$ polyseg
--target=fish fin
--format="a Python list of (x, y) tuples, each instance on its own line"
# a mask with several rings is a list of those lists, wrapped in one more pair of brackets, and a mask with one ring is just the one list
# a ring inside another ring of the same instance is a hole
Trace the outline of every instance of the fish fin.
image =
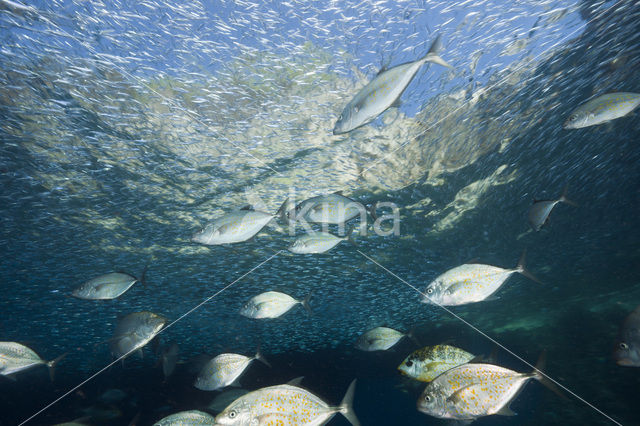
[(400, 108), (403, 103), (402, 102), (399, 97), (390, 105), (390, 108)]
[(478, 355), (476, 356), (467, 362), (469, 364), (484, 363), (485, 361), (486, 360), (484, 355)]
[(500, 300), (500, 296), (492, 295), (484, 299), (484, 301), (495, 301)]
[(351, 424), (353, 426), (360, 426), (360, 423), (353, 410), (353, 401), (356, 383), (358, 379), (354, 379), (349, 386), (339, 406), (340, 412)]
[(150, 260), (149, 262), (148, 260), (143, 269), (139, 279), (140, 283), (146, 288), (147, 287), (146, 274), (149, 266)]
[(293, 379), (292, 379), (286, 383), (287, 385), (296, 386), (300, 386), (301, 383), (305, 376), (300, 376)]
[(447, 398), (446, 401), (455, 404), (463, 403), (465, 402), (462, 396), (465, 392), (477, 385), (475, 383), (461, 388), (456, 391)]
[(534, 370), (528, 376), (532, 377), (537, 380), (546, 387), (557, 395), (564, 400), (570, 400), (551, 379), (542, 371), (546, 365), (546, 350), (543, 350), (540, 355), (537, 361)]
[(283, 203), (280, 206), (275, 215), (275, 216), (279, 217), (281, 221), (288, 223), (289, 219), (287, 216), (287, 214), (289, 203), (289, 198), (287, 197)]
[(257, 349), (256, 354), (254, 358), (262, 362), (266, 365), (271, 368), (271, 365), (263, 355), (260, 350), (260, 344), (259, 344)]
[(310, 303), (309, 303), (312, 296), (312, 293), (310, 292), (301, 303), (302, 305), (310, 316), (312, 315), (312, 311), (311, 308)]
[(343, 194), (343, 190), (339, 190), (332, 193), (332, 194), (344, 196)]
[(563, 192), (558, 201), (561, 202), (568, 204), (575, 207), (578, 207), (578, 204), (573, 201), (569, 200), (567, 197), (568, 185), (565, 185)]
[(242, 388), (242, 385), (240, 381), (240, 377), (238, 377), (232, 382), (227, 385), (227, 386), (237, 388)]
[(428, 52), (422, 59), (422, 60), (426, 62), (430, 62), (434, 63), (453, 69), (453, 67), (441, 58), (438, 54), (442, 47), (441, 36), (440, 33), (432, 43)]
[(17, 382), (17, 379), (12, 375), (14, 374), (2, 374), (0, 377), (5, 378), (12, 382)]
[(506, 405), (503, 407), (494, 414), (500, 415), (507, 416), (516, 416), (517, 414)]
[(65, 353), (52, 360), (47, 362), (46, 364), (49, 370), (49, 375), (52, 382), (54, 381), (55, 377), (55, 368), (58, 363), (64, 358), (68, 355)]
[(378, 76), (383, 73), (387, 71), (388, 69), (388, 65), (383, 65), (378, 71), (376, 75), (377, 76)]
[(377, 210), (378, 202), (376, 202), (366, 208), (368, 213), (369, 213), (374, 221), (378, 220), (377, 219), (377, 215), (376, 210)]
[(528, 278), (540, 284), (542, 284), (542, 282), (527, 270), (525, 266), (526, 256), (526, 249), (524, 249), (520, 259), (516, 267), (516, 271)]
[(419, 347), (421, 347), (422, 346), (420, 342), (416, 337), (415, 333), (416, 329), (416, 326), (413, 326), (406, 335), (408, 337)]
[(136, 352), (139, 357), (141, 360), (145, 358), (144, 357), (142, 349), (138, 349)]
[(346, 240), (351, 244), (356, 247), (358, 247), (358, 246), (354, 238), (354, 232), (356, 229), (356, 228), (353, 224), (347, 232), (347, 236)]
[(246, 205), (240, 208), (239, 210), (244, 211), (254, 211), (254, 207), (253, 206), (249, 204), (250, 205)]

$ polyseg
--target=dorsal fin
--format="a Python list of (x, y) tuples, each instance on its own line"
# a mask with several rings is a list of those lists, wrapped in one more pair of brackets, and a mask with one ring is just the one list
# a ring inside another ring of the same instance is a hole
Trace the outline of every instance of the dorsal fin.
[(252, 205), (247, 205), (243, 206), (240, 210), (253, 211), (254, 209)]

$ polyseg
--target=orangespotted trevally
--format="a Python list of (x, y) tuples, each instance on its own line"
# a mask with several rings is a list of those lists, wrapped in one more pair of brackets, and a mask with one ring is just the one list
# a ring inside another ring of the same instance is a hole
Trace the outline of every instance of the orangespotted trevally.
[(168, 416), (155, 423), (154, 426), (171, 426), (194, 425), (215, 425), (215, 418), (209, 414), (198, 410), (191, 410), (189, 411), (183, 411)]
[(205, 364), (195, 381), (194, 386), (199, 389), (208, 391), (222, 388), (235, 382), (253, 360), (259, 360), (270, 367), (270, 365), (258, 350), (254, 357), (248, 357), (240, 354), (226, 353), (218, 355)]
[(398, 65), (386, 70), (382, 70), (376, 77), (360, 90), (356, 96), (347, 104), (337, 120), (333, 131), (334, 135), (346, 133), (370, 122), (398, 101), (404, 91), (415, 76), (418, 70), (427, 62), (436, 63), (451, 68), (453, 67), (443, 60), (438, 54), (442, 44), (440, 35), (438, 35), (426, 55), (419, 60)]
[(624, 116), (628, 114), (640, 105), (640, 94), (627, 92), (618, 92), (601, 95), (576, 108), (562, 126), (566, 129), (575, 129), (587, 127), (604, 123)]
[(354, 426), (359, 426), (360, 424), (353, 410), (352, 405), (356, 381), (354, 380), (350, 385), (340, 405), (336, 406), (331, 406), (312, 393), (300, 387), (287, 384), (267, 387), (254, 391), (242, 396), (233, 402), (215, 418), (217, 425), (234, 425), (238, 426), (253, 425), (310, 425), (318, 426), (326, 424), (336, 413), (341, 413)]
[(514, 272), (520, 273), (535, 281), (539, 281), (524, 268), (525, 254), (524, 252), (516, 268), (508, 269), (482, 264), (464, 264), (449, 270), (439, 276), (426, 287), (422, 302), (445, 306), (453, 306), (482, 301), (486, 299), (498, 290)]
[(286, 200), (281, 206), (275, 215), (249, 209), (244, 209), (228, 213), (208, 224), (200, 231), (196, 233), (192, 236), (191, 241), (207, 245), (215, 245), (236, 243), (245, 241), (250, 239), (263, 229), (271, 220), (279, 216), (283, 217), (288, 200)]

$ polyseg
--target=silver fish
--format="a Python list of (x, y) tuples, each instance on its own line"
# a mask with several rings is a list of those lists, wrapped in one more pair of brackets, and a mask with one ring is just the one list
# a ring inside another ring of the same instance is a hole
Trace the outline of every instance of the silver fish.
[(398, 370), (402, 373), (417, 380), (425, 382), (430, 382), (441, 374), (450, 369), (459, 365), (472, 361), (476, 356), (456, 347), (444, 345), (439, 345), (424, 347), (413, 352), (398, 366)]
[(377, 76), (358, 92), (356, 96), (345, 106), (334, 127), (333, 134), (337, 135), (349, 132), (372, 121), (383, 112), (396, 103), (404, 91), (415, 76), (418, 70), (427, 62), (435, 63), (450, 68), (454, 68), (437, 55), (442, 46), (441, 37), (438, 35), (426, 55), (419, 60), (398, 65), (386, 70), (381, 70)]
[(138, 281), (145, 284), (145, 279), (147, 267), (145, 266), (140, 279), (128, 274), (121, 272), (114, 272), (98, 276), (84, 283), (72, 292), (72, 296), (80, 299), (91, 300), (104, 300), (115, 299), (127, 291)]
[(119, 320), (115, 329), (113, 338), (110, 341), (110, 345), (111, 351), (114, 356), (119, 358), (141, 348), (151, 341), (167, 322), (166, 318), (151, 312), (144, 311), (129, 314)]
[(195, 425), (215, 425), (215, 418), (209, 414), (196, 410), (191, 410), (189, 411), (184, 411), (173, 414), (162, 419), (155, 423), (154, 426), (172, 426)]
[(439, 276), (427, 286), (423, 296), (422, 302), (445, 306), (453, 306), (482, 301), (488, 298), (500, 288), (513, 273), (520, 273), (535, 281), (540, 282), (525, 269), (525, 251), (515, 269), (505, 269), (489, 265), (479, 264), (464, 264), (449, 270)]
[(640, 367), (640, 306), (638, 306), (626, 319), (620, 331), (620, 335), (614, 354), (614, 358), (619, 366)]
[(352, 405), (356, 379), (350, 385), (340, 405), (336, 407), (330, 406), (320, 398), (308, 391), (300, 387), (286, 384), (263, 388), (249, 393), (237, 399), (215, 418), (217, 425), (235, 425), (239, 426), (270, 425), (293, 426), (301, 425), (318, 426), (326, 424), (336, 413), (341, 413), (354, 426), (359, 426), (360, 424), (353, 410)]
[(411, 333), (405, 334), (393, 329), (386, 327), (377, 327), (367, 331), (357, 338), (356, 347), (357, 348), (364, 351), (371, 351), (386, 350), (390, 348), (400, 341), (403, 337), (412, 337)]
[(604, 123), (624, 116), (628, 114), (640, 105), (640, 94), (627, 92), (619, 92), (601, 95), (576, 108), (562, 126), (566, 129), (575, 129), (587, 127)]
[(294, 305), (301, 304), (311, 314), (309, 302), (311, 295), (310, 293), (302, 302), (284, 293), (273, 291), (268, 291), (253, 297), (240, 309), (240, 314), (249, 318), (259, 319), (268, 318), (277, 318), (289, 311)]
[(40, 365), (46, 365), (49, 369), (50, 376), (53, 381), (54, 366), (66, 355), (63, 355), (51, 361), (46, 361), (41, 358), (31, 348), (15, 342), (0, 342), (0, 375), (7, 376)]
[(567, 188), (566, 186), (562, 194), (557, 200), (534, 200), (533, 205), (529, 208), (528, 219), (530, 224), (535, 231), (539, 231), (546, 223), (552, 210), (557, 204), (562, 202), (573, 206), (577, 206), (577, 204), (567, 198)]
[(473, 420), (477, 418), (494, 414), (507, 415), (514, 415), (507, 405), (516, 397), (523, 386), (531, 379), (536, 379), (556, 392), (557, 388), (540, 374), (540, 367), (543, 362), (542, 358), (532, 373), (520, 373), (492, 364), (474, 363), (464, 364), (446, 371), (429, 383), (417, 401), (417, 407), (418, 411), (440, 418), (462, 420)]
[(348, 241), (355, 245), (352, 237), (353, 233), (353, 229), (350, 229), (345, 237), (339, 237), (326, 232), (316, 232), (308, 233), (296, 239), (294, 243), (287, 249), (296, 254), (315, 254), (327, 252), (343, 241)]
[(172, 375), (175, 369), (178, 360), (179, 352), (179, 347), (175, 342), (170, 345), (163, 348), (161, 356), (161, 361), (163, 373), (165, 380)]
[(207, 245), (216, 245), (243, 242), (252, 238), (259, 232), (273, 219), (279, 216), (283, 217), (285, 207), (289, 204), (287, 199), (281, 206), (275, 215), (249, 209), (245, 209), (228, 213), (208, 224), (200, 231), (196, 233), (192, 236), (191, 241)]
[(361, 203), (344, 196), (340, 191), (331, 194), (321, 195), (310, 198), (302, 202), (295, 207), (295, 211), (290, 211), (288, 214), (290, 220), (305, 221), (315, 223), (342, 224), (359, 216), (364, 222), (367, 212), (375, 219), (375, 205), (368, 209)]
[(218, 355), (212, 359), (203, 367), (195, 381), (194, 386), (201, 390), (209, 391), (219, 389), (229, 385), (235, 382), (253, 360), (259, 360), (270, 367), (270, 365), (258, 350), (255, 356), (251, 358), (243, 355), (227, 353)]

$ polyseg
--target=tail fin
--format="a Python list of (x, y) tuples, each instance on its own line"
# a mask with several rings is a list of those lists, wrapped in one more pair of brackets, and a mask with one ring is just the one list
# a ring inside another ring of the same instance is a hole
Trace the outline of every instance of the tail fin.
[(52, 360), (47, 362), (46, 364), (49, 369), (49, 375), (52, 382), (54, 381), (55, 375), (55, 367), (57, 363), (67, 356), (67, 353), (65, 353)]
[(367, 210), (367, 211), (375, 222), (377, 219), (377, 215), (376, 211), (378, 204), (378, 202), (375, 202), (365, 209)]
[(560, 202), (562, 202), (570, 205), (576, 207), (578, 206), (578, 204), (572, 201), (567, 198), (568, 185), (565, 185), (564, 189), (562, 194), (558, 200)]
[(288, 209), (289, 202), (289, 198), (287, 197), (283, 203), (281, 205), (277, 211), (275, 216), (279, 217), (283, 222), (288, 223), (287, 211)]
[(312, 293), (309, 293), (301, 303), (309, 315), (312, 315), (312, 312), (311, 307), (309, 303), (312, 296)]
[(347, 232), (347, 241), (353, 245), (353, 246), (357, 247), (357, 242), (356, 244), (354, 237), (354, 233), (356, 232), (356, 228), (358, 231), (359, 229), (352, 225)]
[(143, 269), (139, 280), (144, 287), (147, 287), (146, 274), (146, 273), (148, 269), (150, 260), (145, 265)]
[(422, 346), (418, 339), (416, 338), (415, 334), (416, 326), (412, 327), (406, 335), (408, 337), (419, 347), (421, 347)]
[(567, 400), (568, 398), (553, 381), (552, 381), (541, 371), (545, 368), (546, 362), (546, 350), (543, 350), (539, 357), (534, 370), (530, 374), (530, 376), (537, 380), (542, 384), (564, 400)]
[(525, 266), (526, 254), (526, 249), (525, 249), (516, 267), (516, 271), (528, 278), (538, 283), (542, 284), (542, 282), (533, 275), (527, 270)]
[(428, 52), (423, 59), (426, 62), (430, 62), (434, 63), (453, 69), (453, 67), (441, 58), (437, 53), (441, 50), (442, 44), (441, 39), (441, 35), (438, 35), (432, 44)]
[(347, 420), (354, 426), (360, 426), (360, 423), (353, 410), (353, 401), (356, 383), (357, 379), (354, 379), (351, 383), (344, 396), (339, 407), (340, 413), (344, 415)]
[(258, 345), (257, 351), (254, 357), (256, 359), (262, 362), (266, 365), (271, 368), (271, 365), (262, 354), (260, 350), (260, 345)]

